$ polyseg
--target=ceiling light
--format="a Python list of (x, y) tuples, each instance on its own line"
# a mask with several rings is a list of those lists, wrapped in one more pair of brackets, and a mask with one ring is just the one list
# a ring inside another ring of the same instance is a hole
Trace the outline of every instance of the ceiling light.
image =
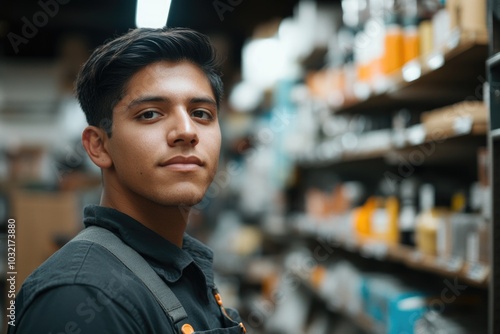
[(136, 27), (158, 28), (166, 27), (171, 0), (137, 0), (136, 15)]

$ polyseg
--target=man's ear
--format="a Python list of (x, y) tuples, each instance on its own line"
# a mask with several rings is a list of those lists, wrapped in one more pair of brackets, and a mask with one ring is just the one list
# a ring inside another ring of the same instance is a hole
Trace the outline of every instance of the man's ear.
[(87, 126), (84, 130), (82, 134), (82, 143), (86, 151), (90, 158), (96, 165), (102, 169), (105, 169), (111, 167), (113, 163), (111, 158), (105, 146), (105, 142), (109, 139), (107, 135), (104, 130), (95, 126)]

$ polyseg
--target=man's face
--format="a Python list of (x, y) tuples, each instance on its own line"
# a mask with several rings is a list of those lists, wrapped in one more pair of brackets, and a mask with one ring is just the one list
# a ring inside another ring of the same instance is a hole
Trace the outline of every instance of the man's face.
[(105, 144), (113, 163), (105, 173), (107, 185), (120, 194), (119, 199), (127, 195), (127, 200), (144, 199), (165, 206), (187, 205), (191, 206), (201, 201), (217, 170), (221, 141), (221, 136), (215, 98), (207, 77), (199, 67), (187, 61), (176, 62), (162, 61), (147, 66), (135, 74), (127, 84), (124, 96), (113, 109), (112, 135)]

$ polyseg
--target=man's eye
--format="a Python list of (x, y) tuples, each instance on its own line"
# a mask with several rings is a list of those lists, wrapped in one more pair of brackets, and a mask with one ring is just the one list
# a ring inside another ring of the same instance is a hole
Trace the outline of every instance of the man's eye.
[(203, 119), (208, 120), (212, 120), (213, 118), (213, 117), (211, 113), (205, 110), (199, 109), (192, 111), (192, 116), (194, 117)]
[(158, 112), (150, 110), (147, 111), (143, 113), (139, 116), (139, 119), (146, 119), (151, 120), (149, 119), (154, 119), (160, 116), (160, 114)]

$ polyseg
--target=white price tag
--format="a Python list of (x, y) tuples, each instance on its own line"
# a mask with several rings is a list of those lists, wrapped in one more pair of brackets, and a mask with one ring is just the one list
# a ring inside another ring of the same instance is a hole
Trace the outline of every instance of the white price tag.
[(451, 257), (445, 266), (445, 269), (451, 272), (457, 272), (462, 268), (464, 263), (463, 259), (462, 259), (458, 257)]
[(454, 120), (453, 128), (455, 132), (456, 135), (466, 134), (470, 133), (472, 131), (473, 121), (472, 117), (468, 116), (463, 116), (465, 117), (460, 117)]
[(407, 141), (412, 145), (419, 145), (425, 142), (426, 135), (426, 131), (424, 126), (422, 124), (418, 124), (410, 127), (406, 130), (407, 136)]
[(488, 273), (488, 269), (485, 265), (475, 262), (477, 263), (471, 263), (468, 268), (467, 277), (473, 280), (479, 281), (483, 281), (486, 277)]

